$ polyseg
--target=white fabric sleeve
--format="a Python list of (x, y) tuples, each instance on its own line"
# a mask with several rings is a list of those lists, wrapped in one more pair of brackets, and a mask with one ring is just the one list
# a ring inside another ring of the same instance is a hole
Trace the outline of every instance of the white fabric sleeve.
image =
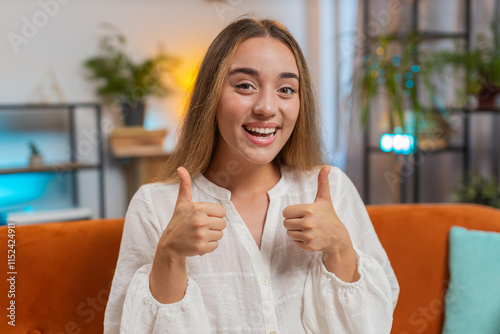
[[(104, 334), (161, 333), (209, 333), (209, 323), (199, 287), (194, 280), (188, 278), (188, 287), (182, 300), (172, 304), (161, 304), (152, 296), (149, 286), (149, 278), (152, 264), (157, 244), (162, 232), (162, 229), (153, 208), (147, 186), (142, 186), (134, 196), (127, 211), (118, 260), (105, 313), (104, 326)], [(164, 199), (168, 201), (172, 199)]]
[(339, 168), (333, 168), (330, 174), (330, 189), (335, 210), (349, 232), (356, 254), (358, 272), (360, 276), (358, 281), (351, 283), (347, 283), (339, 279), (335, 274), (328, 272), (322, 260), (322, 252), (317, 253), (310, 266), (305, 285), (304, 300), (303, 323), (307, 333), (384, 334), (390, 333), (393, 317), (393, 312), (396, 305), (399, 293), (399, 285), (385, 252), (376, 234), (365, 207), (355, 187), (346, 175)]

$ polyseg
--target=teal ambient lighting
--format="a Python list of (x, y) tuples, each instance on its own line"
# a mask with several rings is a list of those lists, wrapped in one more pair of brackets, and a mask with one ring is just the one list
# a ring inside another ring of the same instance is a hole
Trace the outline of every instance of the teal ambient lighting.
[(18, 174), (0, 175), (0, 209), (12, 206), (18, 206), (35, 199), (43, 195), (49, 182), (54, 178), (54, 175), (50, 173), (26, 173)]
[(414, 151), (415, 145), (415, 140), (413, 135), (407, 134), (403, 134), (397, 133), (399, 134), (382, 134), (380, 141), (380, 147), (383, 152), (393, 152), (397, 154), (410, 154)]

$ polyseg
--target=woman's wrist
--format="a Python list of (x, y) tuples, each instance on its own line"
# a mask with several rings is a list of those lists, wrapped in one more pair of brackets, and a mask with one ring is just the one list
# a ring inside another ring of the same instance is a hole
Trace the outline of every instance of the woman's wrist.
[(184, 296), (187, 285), (186, 257), (170, 256), (163, 256), (161, 257), (155, 256), (152, 267), (149, 282), (151, 294), (159, 302), (165, 304), (170, 304), (180, 301)]
[(348, 248), (342, 251), (330, 252), (323, 252), (322, 259), (326, 269), (330, 272), (334, 274), (340, 279), (345, 282), (350, 283), (355, 282), (359, 280), (360, 276), (357, 269), (357, 261), (355, 251), (351, 244)]

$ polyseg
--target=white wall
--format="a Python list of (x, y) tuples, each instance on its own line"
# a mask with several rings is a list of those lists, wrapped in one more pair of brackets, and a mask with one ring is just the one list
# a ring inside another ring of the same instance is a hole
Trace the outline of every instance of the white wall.
[[(54, 72), (67, 102), (97, 101), (93, 92), (94, 86), (86, 80), (82, 64), (83, 60), (96, 54), (100, 34), (98, 22), (110, 22), (118, 26), (128, 38), (128, 49), (138, 58), (155, 54), (160, 43), (164, 46), (165, 51), (178, 56), (182, 61), (176, 74), (186, 83), (212, 40), (222, 28), (237, 17), (249, 12), (259, 16), (271, 17), (280, 20), (289, 28), (303, 48), (307, 58), (310, 52), (310, 35), (308, 17), (307, 0), (246, 0), (229, 0), (225, 3), (203, 0), (187, 0), (183, 1), (167, 0), (86, 0), (49, 0), (33, 1), (0, 0), (0, 103), (20, 103), (33, 102), (33, 92), (41, 81), (46, 82), (46, 74), (50, 69)], [(105, 180), (108, 217), (121, 217), (126, 210), (124, 177), (118, 161), (106, 150), (106, 169)], [(151, 101), (150, 116), (154, 121), (153, 127), (167, 126), (173, 134), (186, 92), (184, 87), (178, 86), (174, 95), (164, 99)], [(95, 181), (88, 181), (92, 176), (85, 176), (81, 197), (86, 205), (96, 207), (96, 196)], [(80, 130), (93, 127), (93, 120), (88, 113), (82, 112), (79, 116)], [(109, 110), (105, 108), (105, 118), (117, 124), (116, 116)], [(13, 33), (26, 39), (20, 44), (12, 43)], [(35, 31), (29, 29), (27, 21), (39, 24)], [(78, 140), (85, 140), (82, 135)], [(88, 159), (95, 159), (88, 154)]]

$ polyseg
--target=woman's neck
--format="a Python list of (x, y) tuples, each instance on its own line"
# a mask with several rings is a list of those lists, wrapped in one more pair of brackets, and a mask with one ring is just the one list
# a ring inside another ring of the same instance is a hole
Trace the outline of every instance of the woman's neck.
[(232, 159), (226, 159), (216, 154), (206, 171), (202, 174), (209, 180), (219, 186), (229, 190), (233, 195), (242, 196), (252, 196), (269, 190), (274, 187), (281, 177), (280, 168), (273, 162), (265, 164), (254, 164), (250, 162)]

